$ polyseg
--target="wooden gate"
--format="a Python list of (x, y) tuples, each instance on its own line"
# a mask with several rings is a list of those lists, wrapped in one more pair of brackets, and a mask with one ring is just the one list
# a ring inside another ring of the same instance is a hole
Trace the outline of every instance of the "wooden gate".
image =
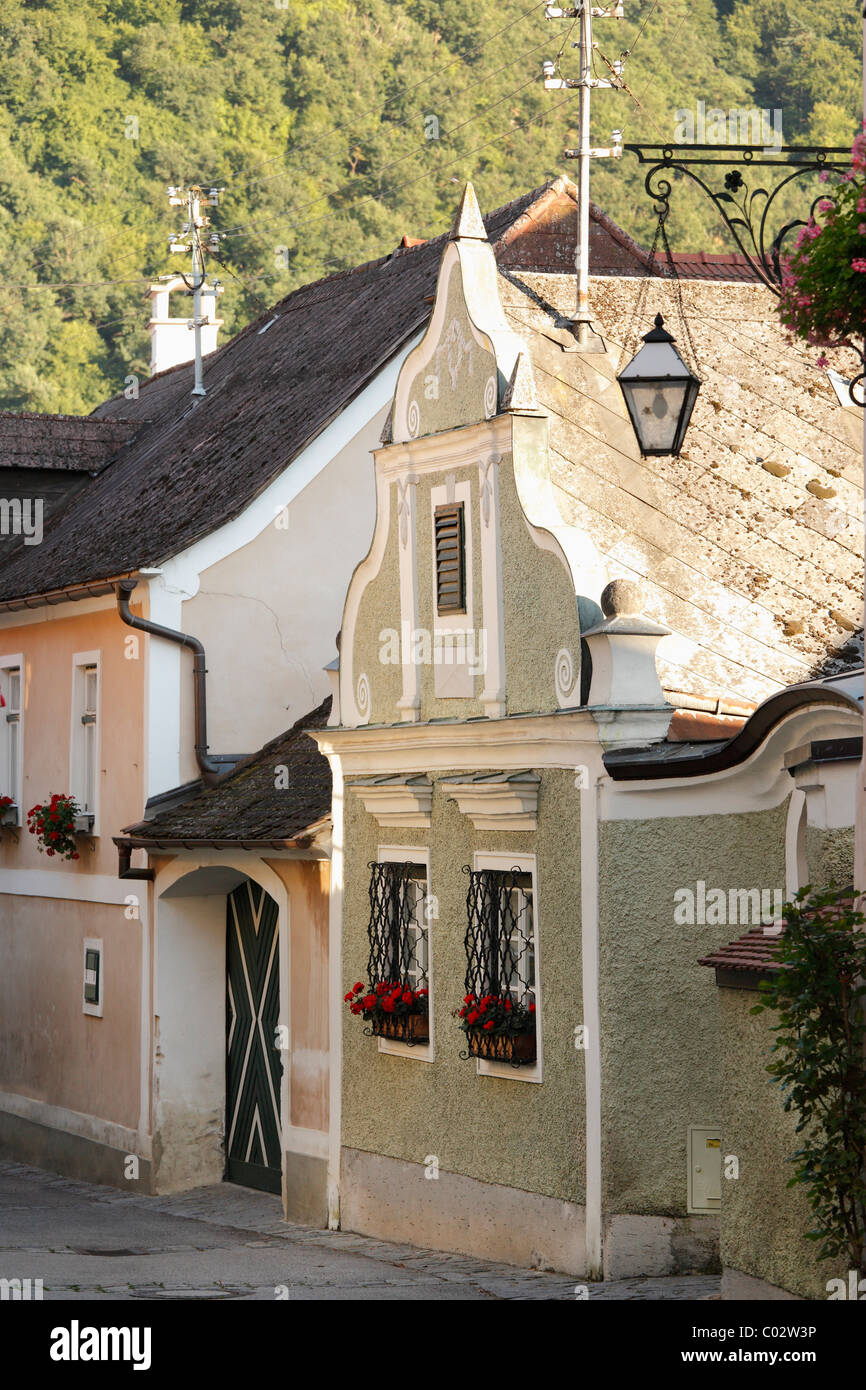
[(279, 1013), (279, 952), (277, 903), (258, 885), (248, 880), (227, 897), (227, 912), (226, 1179), (277, 1194), (281, 1191), (280, 1089), (282, 1068), (277, 1033)]

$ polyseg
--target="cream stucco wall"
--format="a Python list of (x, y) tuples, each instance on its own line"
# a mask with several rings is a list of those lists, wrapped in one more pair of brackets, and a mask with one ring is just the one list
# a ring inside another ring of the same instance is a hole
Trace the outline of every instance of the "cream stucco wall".
[[(438, 900), (438, 918), (432, 920), (434, 1061), (382, 1054), (348, 1011), (343, 1026), (343, 1147), (422, 1164), (429, 1153), (439, 1156), (440, 1170), (581, 1204), (585, 1188), (584, 1055), (574, 1047), (574, 1027), (582, 1021), (578, 797), (569, 772), (547, 771), (541, 775), (537, 833), (480, 832), (436, 786), (430, 831), (410, 831), (379, 827), (350, 789), (345, 798), (346, 859), (343, 976), (346, 986), (366, 977), (369, 861), (376, 859), (379, 846), (411, 844), (430, 847), (430, 891)], [(453, 1015), (465, 992), (466, 877), (461, 871), (476, 850), (536, 853), (542, 1002), (543, 1082), (477, 1075), (475, 1061), (458, 1057), (465, 1040)]]
[(736, 1155), (739, 1161), (739, 1179), (722, 1184), (722, 1264), (806, 1299), (827, 1299), (827, 1280), (841, 1277), (847, 1281), (847, 1263), (843, 1260), (818, 1261), (816, 1244), (805, 1238), (811, 1222), (804, 1188), (786, 1186), (794, 1171), (788, 1160), (799, 1145), (794, 1116), (785, 1113), (779, 1091), (765, 1071), (772, 1044), (774, 1016), (770, 1010), (754, 1017), (749, 1010), (759, 1001), (757, 991), (719, 988), (723, 1112), (722, 1123), (723, 1154)]
[(608, 822), (600, 826), (600, 991), (602, 1070), (604, 1211), (680, 1215), (687, 1211), (687, 1126), (720, 1124), (722, 1108), (718, 994), (711, 971), (696, 964), (700, 956), (742, 934), (750, 925), (679, 925), (674, 922), (675, 890), (704, 881), (708, 887), (785, 889), (785, 803), (767, 812)]
[[(121, 907), (97, 903), (63, 902), (40, 897), (2, 895), (0, 905), (0, 1089), (136, 1130), (139, 1122), (141, 921), (127, 920)], [(86, 1016), (82, 1009), (84, 938), (103, 940), (103, 1017)]]
[[(330, 683), (322, 668), (335, 657), (344, 599), (353, 570), (369, 546), (375, 518), (375, 492), (371, 451), (378, 446), (385, 410), (381, 410), (256, 538), (203, 571), (197, 594), (182, 605), (182, 627), (205, 643), (208, 669), (208, 739), (211, 753), (251, 753), (318, 705), (330, 691)], [(192, 746), (192, 682), (186, 670), (181, 682), (182, 781), (197, 775)]]
[[(104, 1122), (139, 1132), (142, 1109), (142, 971), (149, 950), (148, 884), (122, 884), (117, 878), (117, 851), (110, 837), (141, 814), (143, 806), (143, 722), (147, 645), (139, 640), (137, 658), (126, 659), (128, 632), (108, 599), (107, 606), (69, 604), (58, 610), (36, 610), (32, 620), (2, 627), (0, 651), (24, 656), (21, 738), (24, 825), (0, 831), (0, 1090), (32, 1100), (25, 1113), (38, 1123), (44, 1107), (54, 1107), (75, 1132), (102, 1140), (107, 1133)], [(98, 728), (99, 836), (79, 838), (79, 861), (66, 861), (41, 853), (26, 827), (26, 809), (56, 792), (69, 792), (73, 654), (99, 652), (101, 691)], [(104, 941), (104, 1012), (101, 1018), (82, 1013), (84, 937)], [(138, 917), (127, 917), (124, 898), (131, 893), (138, 897)]]

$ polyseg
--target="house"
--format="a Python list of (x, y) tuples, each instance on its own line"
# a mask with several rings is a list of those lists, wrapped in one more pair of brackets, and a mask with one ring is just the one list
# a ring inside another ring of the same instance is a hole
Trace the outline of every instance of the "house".
[(332, 999), (332, 1075), (342, 1074), (342, 1097), (332, 1091), (332, 1161), (343, 1225), (353, 1230), (596, 1278), (716, 1267), (721, 1173), (695, 1161), (696, 1144), (719, 1154), (721, 1090), (719, 996), (697, 962), (728, 915), (772, 922), (785, 893), (785, 847), (798, 803), (781, 756), (796, 742), (853, 736), (860, 710), (843, 687), (860, 658), (859, 460), (851, 421), (829, 386), (786, 345), (763, 287), (741, 281), (650, 283), (651, 311), (689, 320), (704, 383), (682, 457), (641, 460), (614, 376), (648, 284), (639, 274), (604, 275), (592, 283), (592, 308), (606, 350), (583, 355), (563, 327), (573, 289), (567, 276), (499, 262), (468, 189), (442, 258), (428, 331), (403, 359), (377, 463), (377, 530), (346, 594), (339, 655), (339, 702), (328, 726), (311, 732), (331, 762), (334, 786), (330, 937), (341, 988)]
[[(617, 779), (607, 763), (655, 749), (662, 767), (736, 738), (755, 709), (791, 686), (846, 673), (859, 655), (859, 467), (851, 421), (824, 377), (783, 341), (762, 290), (739, 259), (678, 258), (679, 285), (656, 275), (648, 255), (596, 208), (592, 226), (592, 298), (607, 347), (595, 355), (572, 351), (575, 190), (559, 179), (484, 219), (468, 191), (454, 233), (300, 289), (204, 360), (205, 397), (191, 397), (192, 370), (177, 365), (89, 418), (124, 435), (57, 511), (39, 547), (11, 546), (0, 570), (0, 690), (20, 694), (0, 781), (16, 778), (14, 823), (0, 831), (0, 1152), (89, 1177), (159, 1192), (228, 1177), (281, 1190), (287, 1216), (586, 1273), (707, 1266), (717, 1258), (717, 1206), (688, 1202), (688, 1129), (718, 1124), (718, 995), (697, 959), (711, 942), (671, 921), (674, 889), (713, 877), (688, 839), (664, 778)], [(680, 339), (687, 314), (705, 381), (683, 457), (641, 461), (614, 376), (659, 308)], [(487, 993), (490, 903), (512, 930), (499, 972), (501, 997), (513, 950), (520, 954), (523, 1037), (507, 1055), (482, 1055), (454, 1017), (466, 993)], [(368, 1036), (342, 997), (368, 978), (374, 952), (382, 970), (429, 992), (428, 1036)], [(20, 812), (62, 790), (77, 796), (84, 818), (77, 862), (41, 858)], [(776, 877), (745, 820), (712, 868), (723, 888), (775, 891)], [(649, 861), (683, 850), (637, 914)], [(700, 778), (688, 803), (698, 829), (713, 809)], [(676, 1046), (669, 1046), (670, 988), (682, 1006)], [(466, 959), (467, 897), (473, 902), (474, 963)]]

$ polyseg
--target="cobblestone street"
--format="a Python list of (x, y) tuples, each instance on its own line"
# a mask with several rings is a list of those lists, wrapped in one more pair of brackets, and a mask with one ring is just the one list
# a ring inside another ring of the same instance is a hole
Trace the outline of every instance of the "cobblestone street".
[[(0, 1162), (0, 1279), (42, 1279), (45, 1300), (296, 1300), (574, 1300), (581, 1287), (572, 1278), (389, 1243), (348, 1233), (317, 1230), (283, 1222), (277, 1197), (224, 1183), (173, 1196), (152, 1198), (70, 1180), (12, 1162)], [(708, 1300), (718, 1295), (719, 1280), (711, 1276), (624, 1280), (588, 1287), (589, 1299)]]

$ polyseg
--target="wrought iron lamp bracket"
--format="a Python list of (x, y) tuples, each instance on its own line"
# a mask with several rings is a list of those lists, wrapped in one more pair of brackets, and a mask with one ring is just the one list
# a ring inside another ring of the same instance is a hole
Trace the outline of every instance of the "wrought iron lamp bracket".
[[(776, 197), (790, 182), (807, 174), (826, 170), (843, 172), (851, 167), (850, 150), (834, 147), (780, 146), (769, 154), (763, 147), (707, 144), (683, 146), (625, 144), (624, 149), (637, 156), (641, 165), (649, 165), (645, 179), (645, 191), (654, 200), (657, 215), (667, 217), (673, 186), (665, 174), (677, 172), (687, 175), (713, 203), (754, 273), (776, 295), (780, 294), (782, 276), (780, 258), (783, 239), (794, 229), (805, 224), (805, 218), (787, 222), (769, 241), (768, 219)], [(749, 187), (738, 166), (790, 169), (772, 188)], [(722, 187), (712, 187), (707, 177), (694, 171), (699, 167), (718, 170), (724, 174)], [(811, 204), (810, 215), (827, 192), (823, 192)]]

